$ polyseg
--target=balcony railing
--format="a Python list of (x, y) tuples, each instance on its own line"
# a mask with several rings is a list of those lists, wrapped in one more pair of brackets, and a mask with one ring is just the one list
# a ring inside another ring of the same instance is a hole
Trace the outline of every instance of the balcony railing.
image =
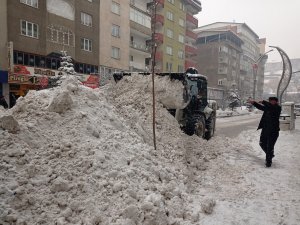
[(197, 38), (197, 34), (192, 31), (188, 29), (186, 31), (186, 36), (193, 39), (194, 40), (198, 39)]
[(185, 48), (185, 52), (189, 54), (196, 54), (197, 52), (197, 48), (194, 47), (189, 45), (186, 45)]
[(198, 19), (197, 19), (193, 16), (187, 13), (186, 17), (186, 21), (191, 23), (197, 27), (198, 27)]
[(150, 53), (150, 49), (146, 44), (134, 42), (131, 42), (130, 44), (130, 48), (131, 47), (135, 49), (149, 53)]
[(159, 24), (164, 25), (164, 16), (159, 14), (156, 14), (154, 18), (156, 23), (161, 23)]
[(161, 33), (156, 33), (155, 36), (155, 41), (157, 41), (159, 43), (163, 43), (164, 39), (164, 35)]

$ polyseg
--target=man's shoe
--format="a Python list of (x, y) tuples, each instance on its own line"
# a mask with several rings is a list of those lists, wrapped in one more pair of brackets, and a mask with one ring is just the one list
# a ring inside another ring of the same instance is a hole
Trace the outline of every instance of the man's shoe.
[(272, 163), (273, 162), (267, 161), (265, 165), (267, 166), (265, 167), (271, 167)]

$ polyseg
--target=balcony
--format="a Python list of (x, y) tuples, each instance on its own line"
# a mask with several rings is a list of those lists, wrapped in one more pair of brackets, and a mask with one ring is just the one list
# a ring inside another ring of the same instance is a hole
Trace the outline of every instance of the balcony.
[[(164, 7), (164, 4), (165, 0), (155, 0), (155, 1), (158, 5), (160, 7)], [(153, 1), (148, 3), (147, 4), (147, 8), (151, 8), (152, 7), (154, 2)]]
[(197, 14), (202, 10), (202, 6), (200, 1), (198, 0), (184, 0), (184, 1), (186, 4), (187, 11), (193, 14), (193, 15)]
[(164, 35), (161, 33), (155, 33), (155, 41), (159, 43), (163, 43), (164, 41)]
[(186, 36), (194, 40), (198, 39), (197, 38), (197, 34), (192, 31), (188, 29), (186, 31)]
[(188, 13), (187, 12), (186, 18), (186, 22), (191, 24), (193, 27), (197, 28), (198, 26), (198, 20), (193, 16)]
[(164, 16), (159, 14), (156, 14), (155, 17), (155, 22), (160, 24), (163, 25), (164, 25)]
[(190, 54), (195, 55), (197, 52), (197, 48), (194, 47), (189, 45), (187, 45), (186, 44), (185, 49), (186, 54)]
[(185, 69), (192, 67), (196, 67), (196, 63), (194, 61), (186, 60), (185, 63)]
[(135, 49), (141, 51), (148, 53), (152, 52), (150, 50), (150, 49), (146, 44), (134, 42), (131, 42), (130, 45), (130, 47)]

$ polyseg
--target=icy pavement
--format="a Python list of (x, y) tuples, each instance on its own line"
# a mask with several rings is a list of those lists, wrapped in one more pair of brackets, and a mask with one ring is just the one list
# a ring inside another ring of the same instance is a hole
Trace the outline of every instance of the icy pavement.
[(259, 224), (266, 225), (296, 225), (300, 224), (300, 126), (300, 122), (298, 118), (295, 131), (288, 131), (280, 132), (280, 136), (275, 147), (275, 157), (271, 168), (264, 168), (264, 154), (258, 144), (260, 132), (253, 130), (243, 132), (238, 138), (241, 143), (248, 143), (251, 145), (246, 148), (228, 149), (225, 154), (218, 158), (208, 166), (208, 170), (204, 172), (201, 182), (201, 187), (194, 200), (194, 208), (199, 207), (199, 202), (206, 198), (211, 198), (216, 199), (216, 206), (212, 215), (206, 215), (200, 216), (200, 225), (222, 225), (226, 224), (247, 225), (255, 225)]

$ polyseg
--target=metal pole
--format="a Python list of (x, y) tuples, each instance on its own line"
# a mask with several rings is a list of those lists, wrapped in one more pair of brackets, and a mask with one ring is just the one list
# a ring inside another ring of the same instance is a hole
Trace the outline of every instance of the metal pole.
[(156, 56), (156, 52), (157, 48), (155, 39), (156, 33), (155, 24), (156, 26), (156, 13), (157, 5), (156, 0), (153, 0), (153, 7), (154, 7), (152, 15), (152, 32), (153, 30), (152, 37), (152, 94), (153, 100), (152, 98), (153, 104), (153, 119), (152, 123), (153, 127), (153, 141), (155, 151), (157, 149), (156, 142), (156, 114), (155, 95), (155, 74)]
[(273, 51), (273, 49), (270, 50), (266, 52), (258, 58), (252, 66), (253, 66), (253, 99), (257, 98), (256, 97), (256, 91), (257, 77), (257, 73), (259, 68), (259, 64), (260, 62), (264, 57), (265, 56), (269, 53)]

